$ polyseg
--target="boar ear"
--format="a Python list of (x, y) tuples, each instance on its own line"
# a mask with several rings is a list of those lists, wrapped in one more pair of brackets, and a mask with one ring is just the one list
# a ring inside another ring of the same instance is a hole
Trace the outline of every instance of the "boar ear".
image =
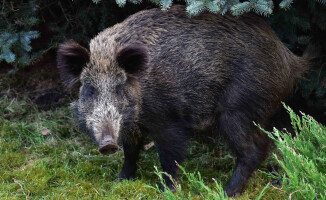
[(141, 71), (146, 67), (147, 63), (147, 51), (145, 47), (139, 44), (132, 44), (124, 47), (119, 50), (117, 56), (117, 61), (120, 67), (124, 69), (128, 74), (132, 74), (132, 75), (136, 74)]
[(89, 52), (88, 50), (77, 43), (73, 41), (70, 41), (60, 45), (57, 52), (57, 66), (59, 70), (60, 74), (65, 86), (69, 88), (70, 88), (77, 82), (78, 82), (80, 74), (82, 70), (85, 65), (89, 60)]

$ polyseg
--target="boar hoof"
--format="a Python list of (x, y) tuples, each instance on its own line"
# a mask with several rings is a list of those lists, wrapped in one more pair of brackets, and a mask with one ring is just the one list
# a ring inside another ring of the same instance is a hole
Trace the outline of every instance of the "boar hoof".
[(167, 190), (169, 190), (173, 193), (177, 192), (176, 191), (175, 187), (172, 183), (172, 185), (162, 185), (160, 189), (163, 193), (164, 192)]
[(242, 191), (237, 188), (232, 188), (226, 187), (225, 190), (226, 195), (229, 197), (235, 198), (236, 197), (240, 196), (241, 192)]
[(119, 175), (120, 176), (113, 181), (115, 182), (119, 182), (125, 180), (131, 180), (134, 178), (132, 177), (126, 178), (126, 177)]
[(134, 178), (135, 178), (135, 171), (137, 170), (133, 169), (131, 169), (127, 171), (121, 171), (118, 178), (115, 180), (120, 181), (126, 179), (130, 180)]

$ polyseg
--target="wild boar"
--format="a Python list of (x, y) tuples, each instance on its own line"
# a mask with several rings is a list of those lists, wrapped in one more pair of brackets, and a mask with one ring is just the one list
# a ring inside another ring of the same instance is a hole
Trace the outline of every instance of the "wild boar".
[[(237, 159), (235, 170), (225, 190), (229, 196), (239, 194), (252, 174), (268, 154), (271, 140), (259, 131), (253, 122), (265, 125), (291, 93), (297, 82), (308, 68), (308, 60), (304, 57), (298, 57), (289, 51), (282, 43), (268, 24), (258, 16), (247, 14), (237, 18), (228, 14), (223, 16), (205, 13), (193, 18), (188, 17), (183, 6), (174, 6), (166, 12), (156, 9), (147, 10), (134, 14), (122, 22), (98, 34), (89, 44), (89, 50), (75, 42), (70, 41), (59, 46), (57, 57), (58, 68), (65, 85), (69, 87), (80, 84), (79, 98), (74, 104), (80, 123), (99, 146), (99, 152), (105, 154), (114, 153), (118, 148), (117, 141), (121, 139), (125, 157), (124, 164), (119, 179), (134, 177), (136, 169), (136, 163), (143, 139), (147, 135), (152, 138), (157, 149), (163, 170), (176, 179), (177, 175), (176, 162), (180, 164), (185, 157), (188, 135), (193, 132), (211, 131), (215, 134), (220, 133), (226, 138)], [(169, 178), (164, 177), (168, 187), (174, 188)]]

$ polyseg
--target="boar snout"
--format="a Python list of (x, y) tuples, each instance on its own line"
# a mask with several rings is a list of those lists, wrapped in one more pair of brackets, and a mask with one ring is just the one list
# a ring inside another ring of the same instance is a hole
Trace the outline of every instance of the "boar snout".
[(115, 153), (118, 149), (117, 141), (117, 137), (113, 134), (113, 130), (111, 125), (109, 124), (105, 124), (104, 128), (101, 130), (104, 130), (101, 135), (102, 135), (100, 140), (98, 143), (99, 147), (98, 151), (102, 154), (104, 154), (106, 155)]
[(107, 155), (115, 153), (118, 149), (118, 145), (113, 143), (111, 143), (100, 147), (98, 150), (101, 154)]

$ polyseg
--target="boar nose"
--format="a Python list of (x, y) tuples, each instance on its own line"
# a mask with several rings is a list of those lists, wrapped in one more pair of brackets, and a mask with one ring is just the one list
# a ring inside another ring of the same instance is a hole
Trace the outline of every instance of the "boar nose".
[(118, 149), (118, 145), (114, 144), (109, 144), (102, 146), (99, 148), (99, 152), (102, 154), (106, 155), (115, 153)]

